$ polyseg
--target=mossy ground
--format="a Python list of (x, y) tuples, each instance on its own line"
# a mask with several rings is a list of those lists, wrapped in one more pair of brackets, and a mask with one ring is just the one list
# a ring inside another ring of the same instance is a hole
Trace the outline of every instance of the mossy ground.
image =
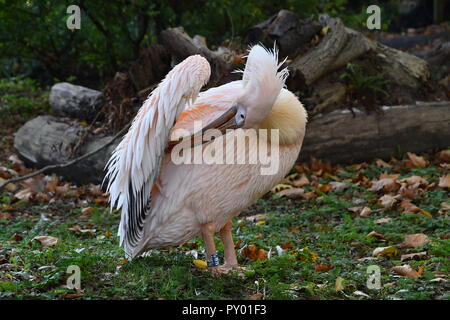
[[(423, 168), (416, 168), (400, 165), (404, 160), (399, 160), (391, 167), (381, 166), (375, 163), (343, 167), (330, 173), (318, 168), (306, 173), (312, 183), (303, 186), (305, 193), (314, 194), (312, 198), (289, 199), (270, 193), (234, 220), (234, 235), (237, 246), (239, 263), (249, 270), (242, 276), (232, 274), (216, 278), (194, 266), (190, 250), (198, 250), (200, 260), (204, 258), (201, 239), (195, 239), (187, 244), (168, 250), (153, 251), (148, 256), (127, 262), (115, 236), (119, 219), (117, 212), (109, 213), (106, 203), (96, 203), (83, 194), (55, 197), (55, 201), (18, 201), (13, 192), (3, 190), (0, 194), (0, 225), (0, 299), (247, 299), (260, 292), (259, 298), (272, 299), (368, 299), (361, 292), (373, 299), (450, 299), (450, 286), (448, 280), (450, 264), (450, 249), (448, 208), (442, 205), (449, 202), (448, 188), (438, 187), (440, 177), (448, 173), (448, 166), (435, 161)], [(425, 178), (430, 187), (421, 190), (413, 201), (415, 205), (428, 214), (408, 213), (399, 206), (384, 210), (377, 201), (382, 194), (370, 191), (368, 181), (378, 179), (383, 172), (400, 174), (399, 179), (415, 175)], [(22, 81), (8, 86), (0, 85), (9, 96), (3, 99), (2, 151), (0, 155), (0, 166), (14, 168), (8, 157), (13, 153), (11, 133), (27, 118), (42, 112), (42, 103), (26, 102), (24, 109), (17, 93), (23, 88)], [(371, 257), (374, 248), (399, 245), (407, 234), (424, 233), (431, 240), (421, 248), (399, 249), (398, 254), (390, 257)], [(75, 264), (81, 269), (81, 292), (66, 288), (67, 267)], [(249, 260), (240, 249), (247, 245), (254, 245), (271, 253), (270, 260)], [(367, 268), (371, 265), (379, 266), (381, 273), (381, 289), (367, 289)], [(414, 270), (422, 270), (420, 278), (410, 278), (396, 274), (391, 267), (409, 263)], [(32, 238), (43, 235), (52, 236), (59, 240), (55, 247), (47, 249)], [(401, 254), (426, 250), (427, 254), (423, 260), (400, 261)], [(356, 205), (369, 207), (373, 210), (369, 216), (363, 217), (347, 209)], [(329, 182), (348, 180), (348, 188), (324, 191)], [(256, 223), (244, 220), (242, 216), (265, 214), (266, 218)], [(95, 232), (77, 232), (68, 229), (76, 225), (83, 229), (95, 229)], [(385, 240), (368, 236), (372, 230), (384, 235)], [(374, 221), (384, 217), (392, 218), (390, 222), (379, 224)], [(26, 115), (19, 115), (13, 110), (28, 110)], [(278, 256), (276, 245), (284, 248), (282, 255)], [(220, 256), (223, 256), (221, 244), (217, 241)], [(336, 290), (336, 280), (343, 285)]]

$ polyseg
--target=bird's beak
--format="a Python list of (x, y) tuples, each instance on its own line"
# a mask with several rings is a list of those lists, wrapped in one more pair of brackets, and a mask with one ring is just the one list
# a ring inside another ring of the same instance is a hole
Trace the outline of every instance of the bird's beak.
[(212, 122), (204, 127), (198, 132), (193, 134), (189, 137), (183, 137), (178, 140), (174, 141), (169, 141), (168, 147), (169, 151), (176, 145), (182, 141), (189, 140), (192, 146), (195, 146), (195, 141), (201, 141), (202, 144), (209, 141), (203, 141), (203, 136), (207, 130), (215, 129), (220, 131), (224, 135), (228, 129), (236, 129), (240, 128), (244, 125), (245, 121), (245, 115), (241, 110), (240, 105), (233, 105), (233, 106)]

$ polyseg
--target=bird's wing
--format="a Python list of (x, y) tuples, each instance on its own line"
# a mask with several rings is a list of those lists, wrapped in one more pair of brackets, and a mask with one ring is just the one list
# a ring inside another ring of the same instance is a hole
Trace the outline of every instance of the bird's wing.
[(238, 80), (225, 84), (221, 86), (209, 89), (200, 93), (194, 104), (190, 106), (183, 111), (173, 127), (172, 131), (171, 140), (176, 140), (181, 136), (176, 133), (178, 129), (186, 130), (193, 134), (194, 130), (194, 121), (200, 121), (203, 125), (207, 125), (216, 119), (228, 109), (232, 107), (233, 104), (242, 93), (242, 81)]
[(193, 103), (203, 85), (208, 81), (210, 74), (210, 66), (206, 59), (197, 55), (189, 57), (172, 69), (165, 78), (146, 100), (133, 121), (130, 129), (113, 153), (107, 164), (107, 173), (105, 179), (109, 181), (107, 189), (110, 194), (111, 207), (121, 208), (121, 220), (118, 232), (120, 239), (120, 245), (124, 244), (127, 255), (131, 255), (132, 250), (137, 244), (141, 238), (145, 219), (149, 211), (151, 189), (156, 182), (169, 137), (169, 133), (176, 120), (185, 108), (186, 104)]

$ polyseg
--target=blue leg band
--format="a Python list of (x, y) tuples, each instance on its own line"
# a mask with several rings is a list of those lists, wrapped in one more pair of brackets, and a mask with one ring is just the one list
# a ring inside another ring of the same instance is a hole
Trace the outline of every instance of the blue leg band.
[(210, 259), (208, 262), (208, 267), (214, 267), (219, 265), (219, 258), (217, 253), (213, 253), (215, 254), (211, 254)]

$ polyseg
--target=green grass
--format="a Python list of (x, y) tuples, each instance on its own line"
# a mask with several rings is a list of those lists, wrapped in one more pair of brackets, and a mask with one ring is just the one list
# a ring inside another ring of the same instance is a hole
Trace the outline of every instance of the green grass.
[[(441, 203), (448, 200), (448, 191), (436, 189), (420, 194), (414, 203), (431, 214), (433, 218), (394, 210), (382, 211), (372, 200), (378, 196), (354, 183), (348, 188), (338, 192), (329, 192), (311, 200), (287, 200), (270, 193), (243, 214), (267, 213), (265, 224), (234, 220), (235, 241), (239, 241), (239, 249), (249, 243), (271, 252), (271, 259), (252, 261), (238, 254), (239, 263), (248, 269), (243, 279), (237, 273), (216, 278), (192, 265), (193, 257), (185, 253), (193, 249), (199, 250), (199, 258), (204, 259), (201, 239), (196, 239), (186, 245), (167, 250), (153, 251), (147, 256), (124, 264), (124, 256), (115, 236), (119, 218), (117, 213), (110, 214), (106, 207), (98, 205), (86, 219), (81, 214), (81, 208), (60, 200), (52, 204), (30, 204), (23, 202), (15, 203), (14, 220), (0, 220), (0, 298), (21, 299), (57, 299), (75, 291), (65, 288), (68, 265), (78, 265), (81, 270), (82, 299), (246, 299), (258, 291), (265, 294), (265, 299), (366, 299), (353, 293), (360, 290), (374, 299), (450, 299), (448, 282), (429, 281), (449, 274), (450, 241), (448, 237), (450, 222), (447, 216), (438, 213)], [(400, 250), (401, 254), (423, 251), (429, 253), (426, 260), (401, 262), (400, 257), (360, 259), (371, 256), (374, 248), (400, 244), (406, 234), (425, 233), (432, 240), (422, 248)], [(391, 267), (409, 263), (416, 270), (423, 267), (423, 276), (417, 279), (397, 276)], [(366, 283), (368, 278), (367, 269), (370, 265), (378, 265), (381, 271), (381, 289), (368, 289)], [(356, 216), (347, 210), (355, 197), (373, 209), (369, 217)], [(438, 181), (438, 173), (434, 167), (423, 169), (403, 169), (403, 176), (418, 174), (426, 177), (430, 183)], [(43, 248), (38, 242), (29, 242), (37, 235), (49, 235), (59, 238), (55, 248)], [(93, 228), (97, 230), (94, 234), (82, 234), (67, 230), (75, 224), (85, 228)], [(379, 177), (379, 168), (372, 165), (363, 170), (367, 176)], [(372, 230), (386, 236), (386, 242), (366, 236)], [(11, 206), (10, 194), (4, 192), (1, 202), (4, 208)], [(352, 176), (351, 166), (338, 174), (339, 179)], [(344, 289), (336, 292), (335, 285), (337, 277), (343, 278)], [(288, 249), (279, 257), (274, 247), (288, 245)], [(318, 264), (333, 266), (329, 271), (315, 271)], [(389, 223), (375, 224), (375, 220), (383, 217), (393, 218)], [(301, 255), (306, 253), (317, 253), (316, 260)], [(19, 241), (11, 239), (16, 232), (24, 238)], [(220, 256), (224, 255), (217, 240)], [(332, 181), (321, 177), (323, 183)], [(48, 220), (40, 218), (44, 213)]]

